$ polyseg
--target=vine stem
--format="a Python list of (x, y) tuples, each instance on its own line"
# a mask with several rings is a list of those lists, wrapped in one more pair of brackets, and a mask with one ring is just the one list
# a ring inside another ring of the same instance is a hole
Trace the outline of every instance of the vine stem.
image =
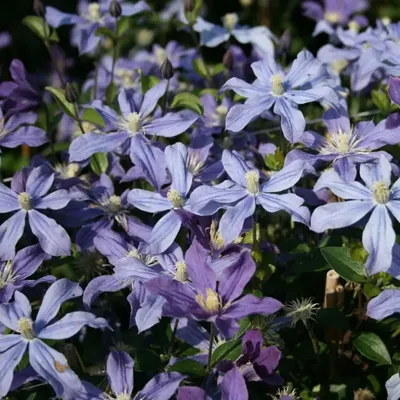
[(44, 41), (45, 46), (47, 49), (51, 59), (53, 65), (55, 69), (59, 79), (62, 87), (65, 87), (66, 84), (61, 71), (53, 53), (50, 43), (46, 40), (47, 41)]
[(209, 373), (211, 370), (211, 364), (213, 349), (213, 345), (215, 337), (215, 328), (213, 323), (211, 323), (210, 326), (210, 340), (208, 354), (208, 358), (206, 371)]
[(176, 319), (174, 325), (171, 338), (170, 345), (167, 353), (167, 357), (170, 358), (172, 353), (173, 347), (174, 347), (177, 330), (178, 329), (179, 319)]
[(84, 128), (83, 127), (82, 122), (79, 116), (79, 113), (77, 104), (75, 101), (74, 105), (74, 109), (76, 120), (78, 123), (78, 125), (83, 135), (84, 134), (85, 134)]
[(164, 99), (162, 109), (162, 116), (164, 116), (166, 112), (168, 103), (168, 97), (170, 85), (170, 79), (168, 79), (167, 82), (166, 90), (164, 95)]

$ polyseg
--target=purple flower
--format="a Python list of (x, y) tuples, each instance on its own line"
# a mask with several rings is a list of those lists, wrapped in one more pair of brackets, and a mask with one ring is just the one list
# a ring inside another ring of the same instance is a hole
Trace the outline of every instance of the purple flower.
[(160, 219), (154, 227), (151, 235), (148, 241), (148, 252), (152, 254), (159, 254), (168, 249), (175, 239), (183, 222), (187, 223), (190, 216), (186, 211), (186, 204), (187, 196), (192, 185), (193, 176), (188, 167), (188, 150), (181, 142), (165, 148), (165, 158), (167, 166), (172, 178), (172, 182), (170, 188), (165, 196), (158, 193), (140, 189), (134, 189), (129, 192), (127, 200), (137, 208), (144, 211), (153, 213), (157, 212), (168, 211), (168, 213)]
[[(60, 11), (52, 7), (46, 7), (46, 13), (45, 18), (48, 24), (55, 28), (65, 25), (75, 25), (73, 36), (73, 42), (79, 49), (80, 53), (87, 53), (93, 51), (100, 42), (100, 36), (96, 36), (97, 29), (103, 26), (112, 27), (113, 20), (108, 12), (110, 4), (112, 0), (102, 0), (90, 3), (86, 0), (80, 0), (78, 6), (79, 15), (66, 13)], [(140, 0), (135, 4), (131, 4), (120, 1), (122, 10), (122, 16), (131, 16), (151, 9), (144, 1)]]
[(12, 259), (15, 253), (15, 247), (23, 233), (25, 225), (26, 217), (28, 217), (30, 228), (32, 232), (38, 239), (40, 245), (45, 252), (53, 256), (70, 255), (71, 241), (66, 231), (52, 219), (43, 214), (41, 210), (58, 210), (63, 208), (70, 202), (71, 197), (66, 190), (58, 190), (49, 194), (48, 193), (52, 186), (54, 179), (54, 174), (50, 174), (47, 167), (44, 166), (32, 169), (28, 177), (22, 177), (24, 170), (14, 176), (11, 187), (11, 189), (0, 183), (0, 213), (16, 212), (9, 219), (0, 226), (0, 260), (8, 260)]
[(41, 95), (37, 86), (33, 79), (28, 75), (22, 62), (15, 58), (10, 65), (10, 73), (13, 81), (7, 81), (0, 83), (0, 93), (1, 105), (6, 117), (19, 113), (24, 113), (28, 111), (36, 110), (39, 106), (41, 101)]
[(146, 139), (144, 135), (153, 135), (165, 137), (174, 137), (185, 131), (197, 120), (198, 116), (188, 112), (168, 113), (162, 117), (156, 118), (150, 116), (156, 107), (158, 101), (166, 93), (167, 84), (165, 80), (152, 87), (144, 96), (139, 92), (121, 91), (118, 98), (122, 116), (121, 118), (113, 109), (103, 105), (100, 101), (94, 101), (91, 105), (103, 118), (106, 124), (106, 128), (110, 133), (106, 134), (89, 132), (73, 140), (70, 147), (70, 161), (83, 161), (98, 152), (112, 152), (122, 145), (128, 145), (131, 159), (135, 166), (139, 168), (153, 186), (160, 189), (165, 179), (165, 166), (162, 160), (164, 155), (161, 150)]
[(322, 232), (328, 229), (337, 229), (353, 225), (372, 212), (363, 232), (362, 239), (363, 245), (369, 254), (366, 264), (367, 272), (372, 275), (379, 272), (388, 270), (392, 262), (392, 250), (395, 243), (395, 234), (389, 212), (399, 221), (400, 217), (400, 207), (399, 196), (400, 178), (391, 188), (391, 165), (385, 157), (381, 155), (379, 163), (368, 163), (360, 166), (360, 175), (366, 186), (358, 182), (346, 182), (334, 171), (324, 173), (315, 185), (314, 190), (322, 188), (329, 188), (336, 196), (349, 201), (330, 203), (317, 208), (312, 215), (311, 222), (311, 229), (316, 232)]
[(389, 95), (393, 103), (394, 103), (400, 106), (400, 77), (390, 77), (389, 82)]
[(48, 142), (47, 136), (45, 131), (32, 125), (37, 121), (37, 115), (32, 112), (14, 114), (7, 118), (4, 117), (2, 109), (0, 107), (0, 147), (13, 148), (23, 144), (32, 147), (36, 147)]
[(66, 279), (60, 279), (51, 285), (45, 295), (35, 320), (32, 320), (32, 312), (30, 303), (26, 296), (16, 290), (14, 296), (15, 302), (0, 305), (0, 322), (16, 333), (0, 336), (0, 342), (1, 351), (0, 358), (0, 364), (4, 372), (0, 377), (0, 395), (5, 396), (9, 391), (14, 374), (14, 370), (21, 360), (27, 348), (29, 349), (29, 361), (32, 368), (47, 382), (52, 386), (57, 396), (67, 399), (72, 398), (68, 395), (80, 384), (79, 378), (70, 368), (64, 355), (51, 348), (40, 339), (63, 340), (75, 335), (82, 327), (87, 326), (95, 328), (104, 328), (108, 327), (107, 321), (90, 313), (78, 311), (69, 313), (58, 321), (53, 322), (61, 306), (65, 301), (81, 295), (82, 291), (79, 285)]
[(250, 122), (274, 106), (273, 112), (281, 117), (281, 125), (284, 136), (291, 142), (296, 142), (304, 132), (305, 126), (305, 120), (302, 112), (298, 109), (298, 105), (317, 101), (325, 105), (334, 107), (338, 106), (338, 96), (326, 81), (330, 77), (323, 65), (308, 51), (302, 51), (298, 55), (287, 75), (282, 70), (271, 56), (262, 61), (255, 62), (251, 66), (257, 78), (251, 85), (237, 78), (232, 78), (225, 83), (223, 90), (231, 89), (240, 95), (247, 98), (245, 104), (233, 106), (227, 114), (226, 123), (226, 129), (239, 132)]
[(324, 114), (323, 119), (328, 131), (324, 137), (313, 131), (307, 131), (301, 136), (300, 141), (307, 147), (319, 153), (313, 154), (306, 153), (300, 150), (292, 150), (287, 156), (285, 162), (287, 164), (300, 159), (308, 162), (313, 165), (326, 162), (332, 162), (335, 170), (344, 180), (353, 181), (356, 177), (356, 164), (368, 162), (379, 159), (382, 154), (390, 161), (393, 156), (383, 151), (374, 152), (372, 151), (387, 145), (393, 145), (400, 142), (400, 129), (387, 129), (387, 120), (383, 120), (377, 126), (371, 121), (360, 122), (353, 127), (351, 127), (349, 119), (347, 115), (339, 115), (335, 110), (329, 110)]
[(271, 32), (267, 27), (261, 26), (250, 28), (238, 25), (239, 18), (237, 14), (233, 13), (229, 13), (222, 18), (223, 26), (213, 24), (202, 19), (201, 17), (197, 18), (194, 28), (196, 31), (200, 33), (200, 44), (209, 47), (215, 47), (228, 41), (232, 35), (239, 43), (246, 44), (251, 43), (260, 54), (267, 56), (272, 56), (274, 53), (273, 41), (275, 38)]
[(188, 276), (194, 286), (166, 277), (161, 277), (150, 280), (146, 284), (146, 288), (155, 294), (163, 296), (166, 300), (163, 315), (179, 318), (184, 317), (202, 321), (213, 322), (224, 337), (229, 338), (240, 328), (237, 321), (245, 316), (256, 314), (269, 315), (278, 311), (283, 306), (279, 301), (269, 297), (259, 298), (249, 294), (239, 298), (255, 271), (255, 265), (249, 252), (243, 252), (238, 262), (223, 271), (218, 281), (215, 273), (207, 263), (207, 257), (208, 251), (201, 247), (195, 240), (186, 254), (186, 260)]
[[(100, 399), (131, 399), (134, 386), (134, 361), (127, 353), (119, 351), (112, 351), (108, 357), (107, 362), (107, 375), (112, 394), (116, 397), (111, 397), (109, 394), (103, 393), (97, 388), (92, 385), (87, 385), (86, 393), (91, 400)], [(144, 388), (137, 393), (134, 398), (138, 400), (154, 399), (155, 400), (167, 400), (171, 398), (177, 390), (180, 383), (185, 377), (177, 372), (171, 372), (167, 373), (161, 373), (155, 376), (146, 384)]]
[[(313, 35), (316, 35), (322, 32), (325, 32), (329, 34), (333, 34), (334, 30), (331, 26), (338, 25), (345, 25), (350, 22), (352, 16), (367, 9), (369, 5), (367, 0), (353, 0), (349, 1), (345, 0), (323, 0), (323, 7), (318, 0), (310, 0), (303, 3), (304, 14), (317, 22)], [(369, 23), (365, 17), (357, 16), (350, 23), (357, 24), (358, 28), (366, 26)]]
[(0, 32), (0, 49), (6, 48), (6, 47), (10, 46), (11, 42), (12, 42), (12, 38), (10, 33), (8, 32)]
[[(225, 374), (218, 386), (219, 391), (221, 395), (221, 400), (248, 400), (249, 398), (245, 380), (239, 369), (235, 367)], [(211, 400), (216, 397), (211, 394), (209, 395), (203, 388), (193, 386), (191, 387), (181, 387), (178, 393), (177, 400)]]
[(187, 204), (188, 211), (198, 215), (211, 215), (223, 208), (228, 208), (220, 222), (220, 232), (224, 243), (229, 243), (235, 240), (241, 231), (245, 220), (254, 214), (256, 205), (260, 204), (268, 212), (286, 211), (292, 216), (293, 220), (308, 225), (310, 216), (309, 210), (302, 206), (304, 200), (293, 193), (283, 194), (276, 194), (294, 186), (303, 175), (305, 171), (313, 169), (304, 161), (298, 161), (294, 164), (290, 164), (274, 174), (264, 183), (260, 185), (260, 172), (252, 166), (247, 163), (239, 153), (224, 150), (222, 160), (225, 170), (231, 179), (214, 186), (202, 186), (194, 190)]
[(43, 282), (54, 282), (55, 278), (50, 274), (35, 280), (29, 280), (28, 277), (35, 273), (44, 260), (50, 259), (51, 257), (43, 251), (39, 245), (33, 245), (18, 251), (12, 261), (0, 262), (0, 303), (5, 303), (9, 301), (16, 290), (20, 290), (25, 287), (31, 287)]
[(276, 346), (263, 347), (263, 338), (261, 332), (258, 330), (250, 330), (242, 337), (242, 354), (235, 362), (224, 360), (217, 367), (217, 369), (224, 372), (228, 372), (233, 368), (237, 367), (247, 381), (259, 381), (261, 380), (270, 385), (279, 386), (283, 384), (283, 379), (278, 375), (274, 371), (277, 367), (282, 354)]

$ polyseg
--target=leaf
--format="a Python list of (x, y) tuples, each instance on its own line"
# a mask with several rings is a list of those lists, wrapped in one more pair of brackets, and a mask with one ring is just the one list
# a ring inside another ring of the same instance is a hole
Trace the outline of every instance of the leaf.
[(85, 110), (81, 118), (84, 121), (86, 121), (102, 127), (104, 128), (105, 127), (105, 123), (103, 119), (99, 113), (93, 109), (91, 108), (89, 108)]
[(200, 14), (203, 4), (203, 0), (194, 0), (195, 2), (195, 6), (193, 11), (191, 12), (186, 12), (185, 10), (185, 16), (189, 23), (190, 24), (194, 24), (197, 18)]
[(191, 93), (180, 93), (176, 95), (172, 101), (171, 106), (172, 107), (182, 108), (189, 109), (195, 112), (200, 115), (202, 115), (204, 111), (204, 107), (199, 98)]
[(146, 350), (139, 350), (135, 351), (135, 371), (155, 371), (159, 368), (161, 364), (160, 355), (156, 352), (152, 350), (144, 349)]
[(214, 76), (215, 76), (223, 72), (226, 72), (226, 69), (223, 63), (219, 63), (214, 66), (212, 71), (213, 75)]
[(108, 28), (104, 27), (100, 27), (96, 30), (95, 35), (96, 36), (102, 36), (107, 37), (113, 40), (117, 39), (116, 38), (116, 33), (112, 30)]
[(98, 174), (96, 175), (101, 175), (102, 173), (106, 173), (107, 170), (109, 165), (108, 158), (106, 153), (95, 153), (90, 159), (90, 165), (94, 173)]
[(141, 73), (141, 83), (142, 91), (143, 95), (145, 93), (154, 86), (161, 81), (160, 80), (160, 79), (154, 76), (143, 76)]
[(43, 40), (47, 41), (47, 40), (55, 42), (59, 42), (59, 38), (56, 31), (51, 32), (50, 26), (46, 23), (44, 19), (38, 16), (26, 16), (22, 22), (26, 26), (32, 31), (39, 37)]
[(265, 155), (264, 159), (265, 163), (269, 168), (270, 169), (274, 171), (277, 171), (283, 168), (284, 162), (284, 155), (282, 151), (281, 151), (278, 147), (272, 155), (272, 153)]
[(241, 344), (242, 344), (241, 340), (232, 340), (222, 344), (215, 349), (212, 355), (211, 364), (213, 367), (218, 363), (223, 360), (229, 360), (234, 361), (240, 356), (242, 348)]
[(117, 98), (118, 92), (118, 87), (113, 83), (115, 82), (111, 82), (108, 86), (105, 93), (106, 99), (107, 104), (109, 105), (113, 104), (115, 99)]
[(201, 77), (206, 78), (208, 77), (206, 66), (202, 58), (199, 58), (193, 61), (193, 66), (195, 70)]
[(354, 346), (363, 356), (380, 364), (388, 365), (392, 364), (391, 358), (389, 353), (383, 341), (375, 333), (369, 332), (362, 332), (353, 342)]
[(391, 107), (391, 103), (388, 94), (383, 91), (378, 89), (379, 90), (372, 90), (371, 94), (371, 98), (373, 102), (378, 108), (380, 110), (385, 112), (390, 111)]
[(342, 277), (347, 280), (360, 283), (367, 282), (369, 281), (364, 268), (363, 264), (355, 260), (350, 257), (348, 249), (341, 247), (327, 247), (321, 249), (321, 253), (330, 266), (332, 268)]
[(47, 86), (45, 90), (49, 91), (53, 96), (58, 106), (67, 114), (72, 118), (76, 120), (74, 106), (66, 100), (65, 95), (65, 91), (64, 89)]
[(168, 368), (168, 372), (173, 372), (171, 371), (182, 373), (180, 374), (190, 375), (194, 377), (203, 377), (205, 374), (205, 369), (203, 365), (198, 362), (194, 360), (188, 359), (183, 360), (179, 361)]
[(131, 19), (128, 17), (121, 17), (118, 22), (117, 29), (118, 34), (118, 38), (122, 37), (130, 28), (130, 23)]

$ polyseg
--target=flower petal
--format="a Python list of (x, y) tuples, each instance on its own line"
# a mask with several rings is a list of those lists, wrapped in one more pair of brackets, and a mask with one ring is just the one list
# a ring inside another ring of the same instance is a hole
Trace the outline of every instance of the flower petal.
[(178, 388), (179, 384), (186, 377), (176, 372), (170, 372), (166, 373), (161, 373), (157, 375), (149, 381), (141, 391), (134, 397), (138, 400), (169, 400), (174, 394)]
[(19, 203), (17, 194), (12, 190), (5, 186), (4, 184), (0, 183), (0, 213), (5, 213), (21, 209), (20, 203)]
[(134, 361), (126, 352), (118, 351), (112, 351), (109, 355), (107, 361), (107, 374), (109, 383), (114, 394), (118, 397), (118, 395), (123, 394), (131, 395), (133, 390), (134, 384)]
[(26, 211), (21, 210), (16, 213), (2, 224), (0, 227), (0, 260), (10, 260), (14, 257), (15, 253), (15, 247), (18, 241), (21, 237), (23, 233), (25, 225), (25, 221)]
[(249, 397), (247, 389), (245, 380), (242, 374), (237, 367), (235, 367), (226, 373), (220, 385), (221, 391), (221, 400), (248, 400)]

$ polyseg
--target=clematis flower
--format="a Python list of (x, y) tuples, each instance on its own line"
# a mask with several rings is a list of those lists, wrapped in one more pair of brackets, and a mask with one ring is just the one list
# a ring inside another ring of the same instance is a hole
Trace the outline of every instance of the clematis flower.
[(278, 311), (283, 306), (279, 301), (268, 297), (258, 298), (250, 294), (239, 298), (255, 271), (255, 264), (249, 252), (243, 252), (239, 261), (223, 271), (217, 284), (216, 274), (207, 263), (208, 251), (201, 247), (195, 240), (186, 254), (188, 276), (194, 286), (166, 277), (161, 277), (150, 280), (146, 284), (146, 289), (155, 294), (163, 296), (166, 300), (163, 315), (178, 318), (192, 318), (199, 321), (208, 321), (213, 323), (225, 338), (230, 338), (236, 333), (239, 327), (237, 321), (246, 316), (256, 314), (269, 315)]
[(306, 162), (300, 161), (290, 164), (274, 174), (264, 183), (260, 185), (260, 172), (246, 162), (239, 153), (224, 150), (222, 160), (225, 170), (231, 179), (214, 186), (202, 186), (194, 190), (187, 204), (187, 209), (191, 212), (198, 215), (211, 215), (223, 208), (228, 208), (221, 219), (219, 227), (221, 236), (224, 243), (230, 243), (235, 240), (242, 230), (245, 219), (250, 217), (254, 214), (256, 205), (260, 205), (268, 212), (286, 211), (291, 215), (293, 220), (308, 225), (310, 216), (309, 210), (302, 206), (304, 200), (293, 193), (283, 194), (276, 194), (294, 186), (303, 175), (305, 171), (312, 169)]
[(187, 196), (192, 185), (193, 175), (189, 170), (188, 165), (188, 150), (181, 142), (165, 148), (165, 157), (167, 166), (172, 178), (172, 182), (166, 196), (159, 193), (138, 189), (131, 190), (128, 195), (128, 201), (140, 210), (153, 213), (156, 212), (168, 211), (168, 213), (157, 222), (148, 241), (148, 252), (152, 254), (160, 254), (169, 248), (175, 239), (183, 222), (188, 224), (190, 216), (186, 211), (186, 204)]
[[(60, 11), (52, 7), (46, 7), (45, 19), (48, 24), (55, 28), (65, 25), (76, 25), (73, 34), (73, 44), (77, 46), (81, 54), (93, 51), (99, 44), (101, 37), (96, 35), (97, 29), (101, 27), (112, 27), (113, 20), (109, 14), (109, 7), (112, 0), (102, 0), (90, 3), (86, 0), (80, 0), (78, 4), (78, 9), (79, 15), (66, 13)], [(126, 3), (122, 0), (121, 3), (122, 16), (132, 16), (145, 11), (149, 11), (150, 9), (146, 2), (141, 0), (134, 4)]]
[(41, 95), (34, 79), (30, 76), (28, 74), (23, 63), (19, 59), (15, 59), (11, 62), (10, 69), (10, 74), (13, 80), (11, 81), (5, 81), (0, 83), (0, 97), (1, 105), (6, 117), (16, 114), (23, 113), (36, 110), (39, 106), (41, 101)]
[(12, 42), (12, 37), (10, 33), (5, 31), (1, 31), (3, 32), (0, 32), (0, 49), (2, 49), (8, 47)]
[(47, 167), (44, 166), (32, 169), (26, 181), (20, 182), (20, 175), (15, 175), (10, 189), (0, 182), (0, 213), (16, 212), (11, 217), (0, 226), (0, 260), (8, 260), (12, 259), (15, 253), (15, 247), (23, 233), (25, 225), (26, 217), (28, 217), (30, 228), (32, 232), (38, 239), (40, 245), (45, 252), (54, 256), (70, 255), (71, 241), (65, 229), (56, 223), (56, 221), (43, 214), (41, 210), (58, 210), (64, 208), (70, 202), (71, 197), (66, 190), (58, 190), (49, 194), (48, 193), (52, 186), (54, 179), (54, 173), (49, 173)]
[(107, 321), (90, 313), (78, 311), (69, 313), (56, 322), (52, 322), (63, 303), (72, 298), (80, 296), (82, 291), (78, 284), (65, 279), (60, 279), (51, 285), (43, 298), (42, 304), (35, 320), (32, 319), (30, 302), (25, 296), (17, 290), (14, 295), (15, 302), (0, 305), (0, 322), (16, 333), (0, 336), (0, 363), (3, 372), (0, 376), (0, 396), (5, 396), (10, 389), (15, 369), (20, 362), (27, 349), (29, 350), (29, 362), (32, 368), (47, 382), (52, 386), (57, 395), (65, 399), (71, 399), (70, 394), (76, 386), (80, 387), (80, 381), (78, 377), (70, 368), (64, 355), (45, 344), (41, 339), (61, 340), (69, 338), (76, 334), (82, 327), (87, 326), (94, 328), (104, 328), (108, 327)]
[(345, 182), (335, 171), (325, 172), (318, 181), (313, 190), (328, 188), (337, 196), (348, 201), (329, 203), (317, 208), (311, 216), (311, 229), (316, 232), (322, 232), (328, 229), (337, 229), (353, 225), (367, 215), (371, 214), (363, 232), (362, 239), (363, 245), (369, 254), (366, 264), (367, 271), (371, 275), (379, 272), (388, 270), (392, 262), (392, 252), (395, 241), (395, 234), (390, 216), (391, 213), (395, 219), (400, 221), (400, 178), (391, 187), (391, 165), (385, 157), (381, 156), (378, 163), (364, 164), (360, 166), (360, 175), (366, 186), (358, 182)]
[(388, 92), (392, 102), (400, 106), (400, 77), (390, 77), (389, 82), (389, 88)]
[(115, 111), (98, 101), (94, 101), (91, 105), (103, 118), (106, 124), (107, 134), (89, 132), (73, 140), (70, 147), (70, 161), (82, 161), (99, 152), (112, 152), (122, 145), (128, 145), (132, 162), (139, 167), (151, 184), (159, 189), (165, 181), (165, 167), (162, 150), (150, 143), (144, 135), (153, 135), (165, 137), (174, 137), (185, 131), (197, 120), (198, 116), (185, 111), (176, 113), (167, 113), (164, 117), (156, 118), (150, 116), (156, 107), (157, 103), (166, 92), (167, 82), (164, 80), (148, 90), (144, 96), (139, 92), (134, 92), (122, 90), (118, 97), (119, 105), (123, 116), (119, 117)]
[(29, 112), (17, 114), (13, 114), (8, 119), (4, 116), (1, 106), (0, 108), (0, 147), (13, 148), (23, 144), (27, 145), (31, 147), (36, 147), (48, 142), (47, 136), (45, 131), (33, 125), (37, 121), (37, 116), (34, 112)]
[(51, 257), (43, 251), (39, 245), (32, 245), (34, 246), (29, 246), (17, 252), (15, 256), (12, 260), (4, 262), (0, 262), (0, 303), (4, 303), (9, 302), (15, 290), (20, 290), (25, 287), (31, 287), (43, 282), (54, 282), (55, 278), (51, 275), (47, 275), (35, 280), (29, 280), (28, 277), (35, 273), (44, 260), (50, 259)]
[(248, 99), (244, 104), (236, 105), (229, 110), (226, 120), (226, 129), (235, 132), (239, 132), (249, 123), (273, 107), (273, 112), (281, 117), (281, 125), (284, 136), (291, 142), (296, 142), (304, 132), (305, 126), (305, 120), (302, 112), (298, 109), (298, 105), (317, 101), (324, 105), (336, 108), (339, 106), (339, 98), (327, 81), (329, 75), (324, 66), (308, 51), (301, 51), (293, 63), (289, 72), (285, 74), (280, 67), (270, 55), (263, 61), (254, 62), (251, 66), (257, 79), (251, 84), (236, 78), (229, 79), (221, 90), (231, 90)]
[[(221, 400), (229, 400), (233, 399), (248, 400), (249, 398), (245, 380), (238, 368), (235, 367), (225, 374), (218, 386), (219, 391), (221, 395)], [(187, 386), (179, 389), (177, 400), (211, 400), (215, 398), (214, 394), (209, 394), (202, 388), (194, 386)]]
[(177, 372), (160, 373), (155, 376), (132, 398), (134, 387), (134, 361), (126, 352), (116, 351), (112, 351), (109, 355), (107, 361), (107, 374), (108, 380), (112, 394), (104, 393), (99, 389), (91, 384), (86, 383), (84, 392), (85, 398), (92, 400), (100, 400), (105, 399), (114, 400), (128, 400), (132, 399), (139, 400), (153, 399), (162, 400), (169, 400), (177, 390), (180, 383), (185, 377)]
[(246, 44), (251, 43), (260, 54), (272, 56), (274, 52), (273, 40), (276, 39), (267, 27), (262, 26), (251, 28), (238, 25), (239, 18), (237, 14), (233, 13), (229, 13), (222, 18), (223, 26), (216, 25), (206, 21), (200, 17), (198, 17), (194, 26), (194, 30), (200, 33), (200, 39), (201, 45), (208, 47), (215, 47), (228, 41), (232, 35), (239, 43)]
[(220, 371), (227, 372), (237, 367), (247, 381), (262, 381), (270, 385), (274, 385), (279, 386), (283, 384), (283, 379), (278, 375), (274, 371), (277, 367), (282, 354), (276, 346), (263, 347), (263, 338), (261, 332), (258, 330), (250, 330), (242, 337), (242, 355), (234, 362), (226, 360), (221, 362), (216, 368)]
[(335, 32), (333, 26), (352, 24), (357, 26), (357, 30), (368, 25), (368, 21), (366, 17), (362, 16), (354, 16), (354, 14), (361, 12), (367, 9), (369, 5), (367, 0), (353, 0), (349, 1), (333, 0), (323, 0), (323, 5), (321, 5), (319, 1), (313, 0), (303, 2), (304, 14), (317, 22), (313, 35), (315, 36), (322, 32), (332, 34)]
[(329, 110), (323, 115), (323, 120), (328, 130), (328, 134), (324, 137), (313, 131), (306, 131), (300, 139), (300, 143), (317, 152), (317, 154), (310, 154), (296, 149), (289, 152), (285, 160), (285, 164), (289, 164), (295, 160), (304, 160), (315, 166), (321, 163), (332, 162), (335, 171), (344, 179), (350, 181), (355, 180), (357, 171), (355, 165), (376, 160), (383, 154), (390, 161), (393, 157), (385, 151), (372, 151), (384, 146), (396, 144), (400, 142), (400, 128), (389, 129), (387, 125), (387, 120), (383, 120), (377, 126), (371, 121), (360, 122), (353, 127), (350, 126), (350, 121), (347, 115), (341, 115), (333, 110)]

